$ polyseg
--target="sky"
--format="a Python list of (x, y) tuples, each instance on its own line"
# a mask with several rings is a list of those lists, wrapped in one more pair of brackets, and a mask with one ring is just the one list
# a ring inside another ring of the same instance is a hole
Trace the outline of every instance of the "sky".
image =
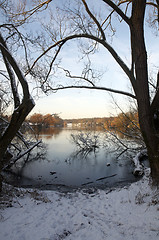
[[(50, 113), (59, 113), (62, 118), (71, 118), (104, 117), (109, 116), (114, 110), (114, 104), (112, 98), (112, 94), (105, 91), (98, 90), (78, 89), (70, 89), (72, 90), (64, 89), (66, 90), (61, 90), (48, 96), (44, 96), (36, 101), (36, 105), (32, 112), (40, 112), (44, 114), (49, 112)], [(97, 63), (95, 67), (98, 67), (98, 69), (101, 69), (106, 72), (100, 82), (97, 83), (97, 85), (102, 86), (106, 86), (112, 88), (126, 90), (128, 85), (128, 81), (122, 71), (107, 52), (104, 48), (100, 52), (95, 54), (92, 59), (93, 63)], [(80, 63), (72, 55), (78, 51), (75, 46), (72, 48), (65, 48), (63, 55), (63, 65), (68, 69), (72, 68), (72, 73), (77, 74), (80, 68)], [(124, 98), (116, 94), (113, 94), (114, 98), (121, 102), (123, 109), (125, 106), (125, 96)], [(124, 49), (124, 46), (121, 47)]]
[[(43, 94), (40, 98), (34, 98), (36, 105), (30, 114), (39, 113), (45, 114), (50, 113), (52, 114), (55, 113), (59, 114), (61, 118), (65, 119), (78, 118), (101, 117), (106, 117), (112, 114), (116, 114), (118, 110), (115, 106), (113, 99), (113, 97), (118, 104), (124, 110), (122, 111), (127, 111), (129, 107), (128, 97), (122, 96), (118, 94), (111, 94), (105, 91), (80, 89), (74, 89), (68, 90), (61, 90), (48, 96)], [(107, 51), (107, 50), (102, 47), (101, 46), (98, 52), (91, 56), (92, 63), (99, 71), (103, 71), (104, 74), (100, 82), (97, 83), (97, 85), (106, 87), (113, 88), (124, 91), (130, 91), (130, 86), (129, 81), (126, 76), (122, 70)], [(130, 38), (128, 30), (124, 22), (119, 23), (119, 22), (115, 24), (116, 29), (116, 33), (112, 40), (112, 44), (118, 53), (121, 58), (130, 66)], [(62, 50), (60, 54), (62, 61), (61, 65), (67, 69), (71, 69), (72, 74), (79, 74), (81, 69), (81, 64), (79, 61), (79, 53), (76, 44), (73, 42), (69, 42)], [(152, 62), (150, 66), (156, 73), (156, 65), (158, 65), (159, 59), (159, 53), (155, 50), (158, 49), (158, 38), (148, 29), (146, 24), (145, 34), (148, 53), (148, 62)], [(98, 8), (99, 1), (95, 0), (92, 2), (96, 8)], [(89, 0), (88, 2), (90, 5), (91, 1)], [(59, 2), (60, 4), (63, 0)]]
[[(116, 112), (114, 104), (112, 100), (112, 95), (106, 91), (77, 89), (73, 89), (69, 90), (61, 90), (48, 96), (44, 96), (36, 101), (35, 99), (36, 104), (35, 108), (32, 110), (31, 114), (36, 113), (40, 113), (44, 114), (49, 113), (55, 113), (60, 114), (60, 117), (67, 119), (76, 118), (99, 117), (105, 117), (110, 115)], [(92, 62), (95, 67), (96, 68), (104, 72), (105, 72), (101, 80), (97, 85), (102, 86), (113, 88), (121, 90), (127, 90), (129, 82), (120, 68), (116, 63), (108, 52), (102, 47), (100, 47), (100, 51), (91, 56)], [(81, 64), (79, 61), (79, 53), (76, 44), (72, 42), (62, 49), (62, 65), (67, 69), (71, 69), (71, 73), (75, 75), (80, 74)], [(122, 26), (119, 26), (120, 30), (118, 34), (120, 39), (122, 40), (118, 40), (118, 36), (115, 36), (113, 42), (114, 45), (122, 55), (127, 62), (128, 60), (129, 48), (124, 46), (128, 45), (129, 39), (129, 35), (125, 36), (125, 31), (123, 32)], [(125, 103), (126, 99), (116, 94), (113, 97), (117, 98), (118, 103), (120, 103), (124, 111), (126, 106)], [(96, 3), (96, 1), (93, 2)]]
[[(61, 117), (65, 119), (78, 118), (101, 117), (105, 117), (110, 116), (119, 112), (114, 103), (113, 97), (123, 110), (123, 111), (127, 111), (129, 108), (129, 102), (128, 97), (117, 94), (111, 94), (105, 91), (94, 90), (74, 89), (69, 90), (61, 90), (48, 96), (44, 96), (36, 101), (36, 105), (31, 114), (39, 112), (44, 114), (49, 113), (57, 113)], [(105, 73), (102, 79), (98, 84), (99, 85), (117, 89), (130, 92), (130, 86), (129, 81), (126, 76), (118, 65), (107, 51), (107, 50), (101, 47), (100, 51), (92, 56), (92, 60), (96, 67), (105, 71)], [(113, 40), (113, 44), (117, 50), (119, 54), (126, 63), (130, 64), (130, 51), (129, 34), (127, 30), (124, 26), (124, 24), (119, 25), (121, 26), (117, 26), (119, 29)], [(145, 32), (148, 54), (148, 60), (151, 64), (150, 65), (151, 69), (156, 72), (156, 65), (158, 65), (159, 59), (159, 53), (155, 50), (158, 49), (158, 39), (152, 32), (147, 27)], [(76, 46), (72, 43), (71, 48), (67, 47), (63, 49), (62, 55), (63, 59), (62, 60), (63, 66), (72, 68), (73, 73), (78, 73), (80, 68), (80, 64), (75, 56), (78, 55)]]

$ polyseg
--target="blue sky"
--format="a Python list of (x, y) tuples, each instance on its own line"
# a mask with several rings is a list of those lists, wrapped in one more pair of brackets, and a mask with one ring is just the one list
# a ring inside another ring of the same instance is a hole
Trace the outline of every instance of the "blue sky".
[[(61, 90), (56, 93), (53, 93), (48, 96), (43, 95), (38, 99), (35, 98), (36, 105), (30, 114), (36, 113), (40, 113), (44, 114), (51, 113), (58, 113), (63, 118), (73, 118), (96, 117), (104, 117), (109, 116), (112, 114), (116, 114), (116, 109), (111, 97), (110, 93), (106, 92), (107, 91), (76, 89), (69, 90)], [(99, 70), (103, 70), (105, 73), (102, 79), (97, 85), (108, 87), (124, 91), (130, 91), (130, 86), (129, 81), (126, 76), (118, 65), (107, 51), (107, 50), (101, 47), (99, 52), (91, 56), (92, 61), (94, 66)], [(128, 28), (124, 22), (119, 23), (119, 22), (115, 22), (116, 32), (115, 36), (113, 38), (112, 44), (122, 59), (128, 64), (130, 64), (130, 40)], [(79, 61), (79, 53), (76, 44), (73, 42), (71, 42), (61, 50), (60, 56), (62, 59), (62, 66), (72, 71), (72, 74), (79, 74), (81, 69), (81, 64)], [(151, 30), (146, 27), (145, 34), (148, 53), (148, 61), (152, 63), (150, 66), (155, 72), (157, 69), (154, 65), (158, 65), (159, 61), (158, 44), (158, 38), (153, 35)], [(128, 110), (128, 98), (124, 96), (117, 94), (112, 95), (123, 110)], [(93, 3), (96, 10), (99, 6), (99, 0), (95, 0), (93, 1), (89, 0), (88, 3)], [(60, 1), (53, 1), (53, 8), (55, 7), (54, 4), (59, 3), (66, 2), (62, 0)], [(45, 13), (42, 14), (45, 16)]]
[[(52, 93), (51, 95), (44, 97), (36, 101), (36, 105), (33, 112), (50, 113), (55, 113), (53, 112), (60, 113), (61, 118), (72, 118), (95, 117), (102, 117), (109, 116), (112, 111), (114, 106), (113, 106), (111, 97), (109, 93), (105, 91), (80, 89), (72, 89), (70, 90), (61, 90), (56, 93)], [(102, 69), (106, 72), (103, 77), (101, 81), (97, 83), (100, 86), (104, 86), (117, 89), (126, 90), (128, 85), (128, 81), (124, 74), (105, 49), (102, 49), (100, 53), (93, 55), (93, 62), (97, 64), (98, 69)], [(75, 49), (66, 49), (67, 54), (63, 53), (63, 65), (68, 69), (72, 68), (72, 74), (78, 73), (80, 68), (80, 63), (74, 59), (73, 55), (78, 51), (74, 48)], [(124, 99), (120, 96), (114, 95), (120, 101), (122, 106), (125, 107), (125, 96)]]
[[(114, 113), (114, 104), (112, 103), (112, 99), (109, 93), (105, 91), (93, 90), (72, 89), (70, 90), (61, 90), (48, 96), (44, 96), (36, 101), (36, 105), (32, 112), (40, 112), (44, 114), (47, 113), (60, 113), (61, 118), (72, 118), (95, 117), (103, 117), (108, 116), (112, 113)], [(100, 47), (100, 51), (91, 56), (92, 62), (97, 69), (105, 72), (101, 81), (96, 85), (103, 86), (113, 88), (121, 90), (126, 91), (129, 85), (129, 81), (128, 80), (123, 72), (111, 56), (104, 47)], [(61, 65), (70, 70), (72, 74), (80, 74), (81, 64), (79, 61), (79, 53), (76, 45), (74, 42), (70, 42), (67, 46), (63, 48), (60, 56), (62, 57), (62, 63)], [(121, 23), (118, 27), (118, 31), (113, 40), (113, 44), (125, 61), (130, 62), (130, 57), (128, 45), (129, 41), (129, 34), (126, 34), (125, 24)], [(112, 95), (116, 98), (124, 110), (128, 106), (125, 104), (126, 98), (116, 94)]]
[[(96, 117), (102, 117), (109, 116), (116, 113), (116, 109), (112, 100), (111, 94), (105, 91), (94, 90), (74, 89), (69, 90), (61, 90), (56, 93), (53, 93), (48, 96), (44, 96), (36, 101), (36, 105), (32, 112), (40, 112), (44, 114), (47, 113), (60, 113), (61, 118), (73, 118)], [(106, 52), (106, 50), (103, 50), (102, 56), (94, 56), (95, 61), (99, 64), (99, 62), (103, 62), (103, 68), (106, 68), (106, 73), (103, 78), (100, 85), (102, 85), (113, 88), (129, 91), (130, 86), (129, 81), (125, 75), (122, 71), (110, 56)], [(156, 50), (158, 47), (158, 40), (156, 39), (150, 43), (150, 49), (148, 53), (149, 59), (153, 71), (157, 71), (156, 66), (159, 62), (159, 55)], [(120, 105), (123, 110), (127, 110), (129, 104), (127, 103), (128, 99), (127, 97), (117, 94), (113, 94), (113, 96)], [(123, 54), (123, 57), (127, 58), (126, 51), (125, 52), (125, 57)], [(119, 39), (119, 46), (122, 45)], [(75, 61), (72, 59), (73, 65)], [(129, 48), (126, 45), (125, 48)], [(67, 64), (69, 62), (66, 60)], [(71, 62), (71, 59), (68, 60)], [(75, 67), (78, 68), (78, 65)]]
[[(47, 113), (59, 113), (62, 118), (73, 118), (96, 117), (102, 117), (109, 116), (112, 114), (116, 114), (116, 109), (111, 97), (110, 93), (105, 91), (93, 90), (82, 90), (73, 89), (69, 90), (62, 90), (45, 97), (45, 96), (40, 99), (36, 101), (36, 105), (32, 113), (36, 112)], [(101, 81), (97, 85), (102, 85), (108, 87), (128, 91), (130, 91), (129, 81), (126, 76), (114, 60), (107, 51), (105, 48), (101, 48), (100, 52), (93, 55), (92, 59), (94, 63), (98, 69), (103, 69), (105, 73)], [(113, 43), (119, 54), (126, 63), (130, 64), (130, 55), (129, 34), (123, 23), (117, 26), (118, 30), (114, 38)], [(150, 30), (146, 28), (145, 32), (147, 48), (148, 52), (148, 62), (151, 62), (150, 67), (156, 72), (159, 61), (159, 53), (155, 50), (158, 49), (158, 38), (153, 35)], [(80, 64), (77, 59), (78, 53), (76, 47), (72, 43), (71, 48), (67, 47), (63, 49), (62, 54), (62, 61), (63, 65), (67, 68), (72, 68), (73, 73), (78, 73), (80, 68)], [(129, 105), (127, 97), (116, 94), (112, 95), (123, 110), (127, 110)]]

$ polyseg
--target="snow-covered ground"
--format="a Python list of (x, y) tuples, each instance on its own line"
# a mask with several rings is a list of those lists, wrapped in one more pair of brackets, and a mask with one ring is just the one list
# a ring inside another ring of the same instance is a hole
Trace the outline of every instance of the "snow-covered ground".
[(2, 208), (0, 211), (0, 240), (59, 240), (63, 239), (70, 240), (149, 240), (155, 240), (159, 239), (159, 191), (155, 188), (151, 188), (148, 179), (144, 178), (138, 182), (132, 184), (128, 187), (111, 191), (109, 190), (98, 190), (95, 192), (91, 190), (82, 190), (70, 193), (62, 193), (54, 191), (48, 191), (30, 190), (19, 189), (15, 190), (11, 189), (10, 191), (14, 192), (12, 201), (6, 200), (7, 207), (5, 206), (5, 200), (1, 203)]

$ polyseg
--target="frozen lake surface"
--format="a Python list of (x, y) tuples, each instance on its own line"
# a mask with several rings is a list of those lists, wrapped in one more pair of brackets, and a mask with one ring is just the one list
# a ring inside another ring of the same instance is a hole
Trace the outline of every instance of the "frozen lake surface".
[[(82, 153), (78, 153), (77, 148), (71, 141), (71, 134), (78, 134), (79, 130), (65, 129), (50, 129), (40, 132), (39, 136), (46, 145), (46, 151), (44, 159), (39, 158), (33, 161), (29, 161), (22, 169), (20, 162), (16, 167), (15, 172), (18, 173), (18, 177), (13, 177), (9, 180), (16, 186), (30, 187), (34, 186), (43, 189), (54, 189), (58, 187), (65, 188), (69, 188), (90, 187), (105, 188), (120, 185), (125, 185), (138, 180), (132, 173), (134, 165), (133, 167), (132, 159), (127, 152), (119, 157), (116, 151), (114, 152), (115, 146), (114, 148), (111, 144), (109, 149), (102, 146), (99, 147), (95, 153), (91, 151), (86, 157)], [(97, 134), (100, 139), (101, 143), (106, 142), (105, 133), (97, 131), (93, 134)]]

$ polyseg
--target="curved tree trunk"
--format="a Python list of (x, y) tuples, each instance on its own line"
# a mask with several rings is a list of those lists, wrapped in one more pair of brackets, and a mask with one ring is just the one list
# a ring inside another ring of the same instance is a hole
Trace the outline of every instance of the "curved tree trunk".
[[(9, 125), (2, 136), (0, 137), (0, 174), (1, 172), (8, 159), (6, 157), (5, 159), (5, 154), (9, 145), (15, 136), (22, 125), (25, 119), (34, 106), (32, 99), (28, 99), (28, 101), (23, 102), (18, 109), (19, 110), (14, 111)], [(1, 173), (0, 175), (0, 190), (1, 192), (2, 184), (2, 178)]]
[[(30, 112), (34, 106), (35, 105), (33, 100), (30, 95), (28, 84), (19, 67), (17, 63), (9, 51), (3, 38), (0, 32), (0, 48), (9, 77), (10, 78), (11, 88), (14, 98), (14, 105), (15, 109), (12, 115), (11, 121), (10, 122), (7, 128), (1, 133), (0, 138), (0, 190), (1, 192), (2, 184), (2, 179), (1, 172), (7, 160), (5, 156), (8, 147), (22, 125), (26, 117)], [(15, 81), (15, 76), (14, 78), (15, 73), (21, 85), (23, 92), (23, 99), (20, 104), (20, 99), (18, 95), (18, 90)]]
[(157, 137), (153, 119), (153, 112), (151, 111), (149, 91), (148, 80), (147, 58), (147, 54), (144, 39), (144, 17), (146, 4), (146, 0), (134, 0), (132, 3), (132, 13), (130, 30), (131, 32), (131, 38), (132, 60), (132, 69), (136, 76), (136, 87), (135, 91), (137, 99), (138, 108), (139, 122), (141, 131), (147, 148), (150, 164), (152, 175), (155, 180), (159, 181), (159, 154), (158, 150), (159, 142), (159, 138)]

